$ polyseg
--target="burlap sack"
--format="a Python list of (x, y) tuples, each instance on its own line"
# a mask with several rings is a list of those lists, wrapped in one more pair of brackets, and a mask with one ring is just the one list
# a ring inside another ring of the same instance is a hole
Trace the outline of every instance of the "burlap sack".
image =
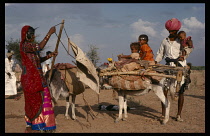
[(84, 84), (80, 81), (78, 79), (76, 76), (76, 74), (77, 68), (70, 68), (72, 69), (68, 69), (64, 70), (66, 69), (62, 70), (59, 70), (61, 73), (63, 77), (67, 87), (68, 87), (70, 94), (74, 94), (77, 95), (81, 93), (82, 92), (84, 92), (85, 88)]
[(144, 80), (140, 77), (142, 76), (133, 76), (125, 75), (122, 75), (118, 76), (112, 76), (109, 80), (109, 86), (110, 84), (113, 88), (123, 90), (138, 90), (145, 89), (149, 86), (151, 81), (147, 78), (144, 79)]
[(132, 59), (126, 59), (122, 61), (115, 62), (115, 65), (118, 70), (123, 72), (127, 71), (131, 71), (141, 69), (146, 69), (150, 66), (148, 65), (155, 65), (155, 61), (140, 60)]
[(123, 67), (121, 69), (122, 72), (129, 71), (131, 71), (139, 69), (143, 69), (145, 67), (139, 66), (141, 65), (135, 62), (131, 62), (131, 63), (123, 65)]

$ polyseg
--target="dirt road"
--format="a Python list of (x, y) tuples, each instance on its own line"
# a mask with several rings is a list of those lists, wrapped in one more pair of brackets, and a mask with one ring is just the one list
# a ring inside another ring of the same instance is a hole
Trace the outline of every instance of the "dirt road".
[[(64, 119), (65, 107), (65, 99), (60, 99), (57, 106), (55, 106), (55, 114), (57, 122), (57, 128), (56, 133), (205, 133), (205, 71), (192, 71), (191, 77), (192, 81), (190, 89), (185, 92), (185, 101), (182, 113), (182, 117), (184, 120), (184, 122), (179, 122), (175, 121), (177, 110), (177, 101), (173, 101), (169, 98), (171, 104), (170, 117), (169, 122), (165, 125), (161, 125), (159, 119), (161, 115), (161, 106), (160, 101), (157, 97), (153, 92), (142, 96), (129, 96), (128, 106), (136, 109), (128, 111), (128, 117), (127, 121), (122, 121), (118, 123), (114, 123), (115, 118), (118, 114), (118, 111), (102, 111), (98, 110), (98, 96), (93, 90), (87, 89), (84, 94), (86, 100), (93, 110), (97, 117), (93, 119), (90, 114), (87, 115), (86, 111), (86, 107), (83, 99), (83, 95), (78, 95), (76, 99), (76, 114), (78, 121), (68, 120)], [(26, 125), (24, 119), (24, 97), (22, 93), (22, 98), (17, 101), (5, 97), (5, 133), (24, 133), (25, 127)], [(99, 104), (108, 105), (115, 104), (113, 105), (118, 105), (118, 101), (112, 98), (112, 90), (101, 90), (99, 97)]]

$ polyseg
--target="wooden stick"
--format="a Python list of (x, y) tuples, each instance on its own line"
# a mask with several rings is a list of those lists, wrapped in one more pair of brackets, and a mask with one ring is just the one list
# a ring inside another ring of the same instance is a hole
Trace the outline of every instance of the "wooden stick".
[(70, 38), (68, 38), (68, 54), (70, 54), (70, 45), (71, 47), (70, 42)]
[(148, 66), (152, 68), (150, 69), (157, 69), (161, 68), (168, 69), (180, 70), (184, 70), (186, 68), (184, 67), (179, 67), (167, 65), (159, 64), (155, 64), (157, 65), (150, 65)]
[[(73, 45), (70, 47), (75, 48), (78, 46), (76, 44), (69, 40), (68, 42), (71, 44), (69, 45)], [(77, 52), (76, 54), (74, 51), (73, 49), (73, 51), (75, 55), (79, 53)]]
[(176, 79), (176, 76), (170, 75), (161, 74), (155, 73), (151, 73), (145, 72), (144, 74), (144, 71), (128, 71), (126, 72), (110, 72), (100, 73), (99, 76), (109, 76), (124, 75), (137, 75), (141, 76), (142, 74), (152, 76), (158, 76), (172, 78)]
[[(61, 24), (59, 33), (56, 45), (55, 50), (56, 53), (58, 51), (58, 47), (60, 40), (62, 32), (64, 25), (64, 21), (63, 19)], [(51, 77), (54, 64), (56, 56), (53, 56), (53, 58), (50, 71), (49, 76), (49, 80), (51, 80)]]

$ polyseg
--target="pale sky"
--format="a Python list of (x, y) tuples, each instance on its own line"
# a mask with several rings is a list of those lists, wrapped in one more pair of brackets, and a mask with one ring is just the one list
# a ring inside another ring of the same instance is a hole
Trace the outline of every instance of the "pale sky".
[[(95, 45), (98, 49), (100, 59), (98, 65), (107, 62), (107, 58), (113, 57), (117, 61), (117, 55), (122, 53), (126, 55), (130, 54), (130, 42), (136, 42), (139, 35), (143, 34), (147, 34), (149, 38), (148, 44), (153, 50), (155, 57), (162, 40), (168, 36), (168, 32), (165, 28), (165, 22), (172, 18), (176, 18), (180, 20), (182, 24), (181, 30), (187, 31), (187, 36), (191, 36), (195, 48), (187, 60), (187, 62), (191, 62), (194, 66), (205, 66), (205, 3), (44, 3), (5, 3), (5, 44), (11, 38), (16, 39), (20, 39), (21, 28), (25, 25), (29, 25), (35, 28), (37, 27), (35, 34), (38, 35), (37, 40), (41, 41), (45, 36), (51, 27), (59, 23), (64, 19), (65, 21), (64, 27), (71, 40), (75, 43), (86, 53), (89, 49), (88, 45)], [(61, 42), (59, 45), (59, 52), (55, 63), (72, 63), (73, 58), (68, 56)], [(49, 50), (54, 51), (57, 40), (56, 34), (53, 34), (48, 42), (44, 53)], [(63, 30), (61, 40), (65, 47), (68, 48), (67, 37)], [(56, 26), (56, 33), (59, 33), (60, 25)], [(166, 64), (163, 59), (160, 64)]]

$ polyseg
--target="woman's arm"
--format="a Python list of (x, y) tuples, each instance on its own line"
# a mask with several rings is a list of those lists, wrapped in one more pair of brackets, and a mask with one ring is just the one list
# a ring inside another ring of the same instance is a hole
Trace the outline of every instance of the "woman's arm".
[(55, 27), (52, 27), (49, 31), (47, 35), (45, 37), (39, 44), (31, 43), (26, 43), (28, 44), (24, 46), (23, 49), (24, 52), (29, 53), (37, 52), (38, 50), (38, 52), (44, 48), (49, 39), (52, 33), (53, 34), (55, 31)]
[(44, 57), (41, 57), (40, 60), (41, 63), (54, 56), (57, 56), (59, 54), (57, 52), (53, 52)]
[(53, 27), (51, 27), (49, 31), (45, 37), (40, 43), (39, 45), (40, 49), (43, 49), (48, 41), (52, 34), (56, 32), (55, 26)]

